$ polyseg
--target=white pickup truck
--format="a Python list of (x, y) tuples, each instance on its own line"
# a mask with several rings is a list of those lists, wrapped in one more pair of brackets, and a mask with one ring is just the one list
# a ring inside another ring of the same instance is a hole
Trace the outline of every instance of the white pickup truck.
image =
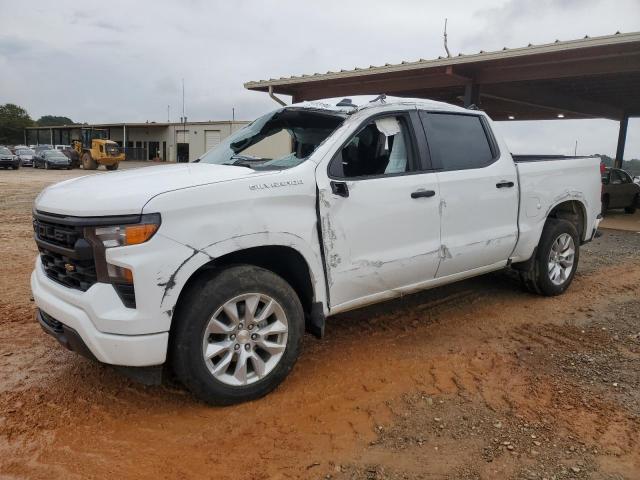
[(593, 239), (599, 223), (601, 187), (598, 158), (513, 157), (485, 113), (433, 101), (380, 97), (370, 102), (359, 98), (298, 103), (265, 115), (232, 135), (195, 162), (92, 175), (65, 181), (45, 189), (34, 202), (34, 230), (39, 252), (31, 284), (41, 326), (68, 348), (104, 363), (121, 366), (144, 381), (157, 381), (167, 366), (193, 394), (212, 404), (228, 404), (257, 398), (271, 391), (286, 377), (297, 359), (304, 330), (322, 337), (326, 316), (508, 267), (518, 270), (525, 286), (542, 295), (557, 295), (569, 287), (578, 266), (580, 245)]

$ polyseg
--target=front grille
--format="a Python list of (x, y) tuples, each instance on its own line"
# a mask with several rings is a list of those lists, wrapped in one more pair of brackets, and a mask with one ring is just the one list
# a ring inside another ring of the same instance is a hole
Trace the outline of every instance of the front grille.
[(79, 260), (39, 247), (43, 267), (48, 277), (68, 287), (84, 291), (88, 290), (97, 280), (95, 265), (93, 259), (87, 260)]
[(47, 276), (53, 280), (67, 287), (83, 291), (87, 290), (97, 282), (97, 278), (92, 248), (84, 238), (82, 227), (59, 223), (34, 216), (33, 225), (36, 240), (40, 253), (42, 265)]
[(79, 238), (82, 238), (82, 231), (80, 228), (43, 221), (39, 219), (35, 218), (33, 219), (34, 231), (38, 238), (52, 244), (66, 248), (74, 249), (76, 242)]

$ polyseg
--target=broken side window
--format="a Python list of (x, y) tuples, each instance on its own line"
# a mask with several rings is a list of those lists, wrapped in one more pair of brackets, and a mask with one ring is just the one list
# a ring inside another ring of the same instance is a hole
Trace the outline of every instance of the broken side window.
[(409, 152), (407, 146), (409, 141), (407, 124), (401, 116), (390, 116), (373, 120), (360, 130), (338, 153), (334, 158), (330, 167), (330, 174), (335, 177), (342, 178), (351, 178), (398, 174), (410, 171)]

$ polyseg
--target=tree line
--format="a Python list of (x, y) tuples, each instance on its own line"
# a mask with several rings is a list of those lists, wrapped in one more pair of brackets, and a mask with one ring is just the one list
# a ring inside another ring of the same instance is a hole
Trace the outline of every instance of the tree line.
[[(624, 160), (622, 168), (628, 172), (632, 175), (636, 176), (640, 176), (640, 160), (636, 159), (632, 159), (630, 160)], [(615, 162), (613, 158), (603, 154), (599, 154), (599, 155), (606, 167), (613, 167)]]
[(45, 115), (34, 121), (25, 109), (17, 105), (10, 103), (0, 105), (0, 145), (12, 145), (19, 144), (24, 142), (24, 128), (34, 126), (40, 126), (44, 127), (48, 126), (71, 125), (75, 123), (70, 118), (62, 116)]

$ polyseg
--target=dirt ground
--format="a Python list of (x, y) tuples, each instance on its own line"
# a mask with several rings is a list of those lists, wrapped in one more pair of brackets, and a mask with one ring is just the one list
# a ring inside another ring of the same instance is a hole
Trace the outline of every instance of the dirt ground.
[(33, 199), (45, 185), (83, 173), (22, 170), (0, 172), (0, 257), (4, 270), (0, 286), (0, 478), (72, 479), (76, 478), (357, 479), (640, 479), (640, 233), (609, 231), (582, 250), (580, 269), (570, 290), (562, 297), (544, 298), (525, 293), (508, 273), (493, 274), (328, 320), (327, 335), (322, 342), (307, 336), (303, 353), (291, 376), (272, 394), (258, 401), (226, 408), (208, 408), (179, 388), (139, 386), (106, 366), (95, 364), (63, 349), (36, 325), (28, 281), (36, 253), (29, 216)]

